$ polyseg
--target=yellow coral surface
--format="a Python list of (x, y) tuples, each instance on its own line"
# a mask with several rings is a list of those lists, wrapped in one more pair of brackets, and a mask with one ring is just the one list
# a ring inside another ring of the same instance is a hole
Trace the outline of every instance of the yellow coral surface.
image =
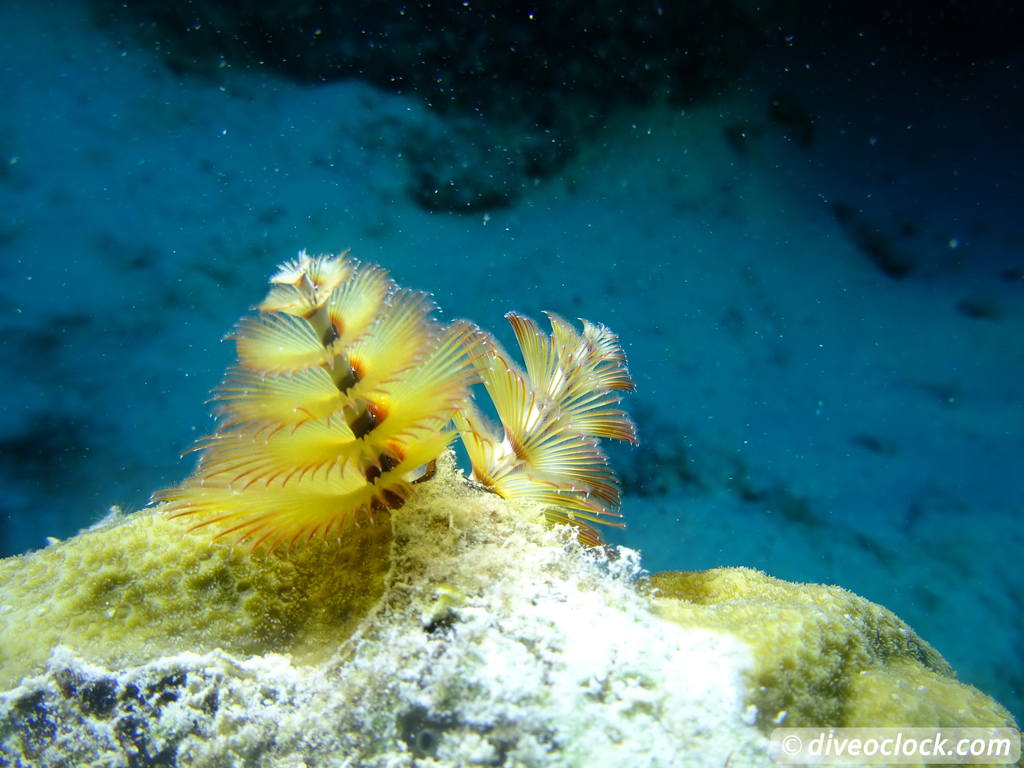
[(667, 572), (654, 575), (648, 583), (658, 613), (685, 626), (713, 628), (739, 636), (754, 649), (755, 667), (750, 676), (750, 702), (758, 708), (758, 722), (763, 726), (994, 726), (1014, 726), (1013, 718), (1003, 707), (976, 689), (960, 682), (942, 656), (889, 610), (836, 586), (786, 582), (748, 568), (723, 568), (697, 572)]
[(48, 657), (55, 645), (63, 645), (90, 659), (110, 665), (137, 663), (180, 652), (221, 649), (240, 655), (286, 652), (301, 660), (316, 660), (338, 648), (381, 594), (388, 565), (391, 533), (386, 514), (376, 516), (377, 522), (349, 528), (342, 539), (319, 539), (296, 551), (255, 555), (197, 532), (185, 533), (181, 525), (160, 515), (157, 508), (122, 517), (42, 550), (0, 561), (0, 687), (9, 687)]
[[(518, 518), (517, 547), (558, 547), (558, 536), (531, 522), (542, 518), (539, 506), (518, 506), (466, 484), (449, 453), (439, 463), (437, 475), (402, 510), (375, 515), (375, 522), (347, 529), (344, 536), (313, 540), (303, 547), (258, 555), (183, 529), (154, 510), (118, 517), (69, 540), (0, 563), (0, 688), (10, 687), (44, 663), (58, 644), (106, 666), (135, 664), (186, 651), (222, 649), (235, 656), (287, 653), (295, 663), (315, 663), (337, 655), (355, 631), (365, 640), (382, 632), (375, 617), (388, 605), (409, 603), (413, 583), (431, 582), (430, 599), (412, 606), (427, 625), (443, 626), (469, 597), (487, 589), (506, 589), (519, 558), (471, 559), (452, 572), (453, 549), (489, 535), (504, 552), (511, 545), (505, 528)], [(751, 648), (755, 662), (748, 681), (748, 703), (756, 705), (759, 725), (922, 726), (1013, 726), (1011, 715), (989, 697), (957, 680), (943, 658), (888, 610), (837, 587), (783, 582), (748, 568), (656, 574), (643, 587), (652, 613), (673, 624), (735, 636)], [(677, 669), (682, 679), (700, 675), (700, 670)], [(530, 579), (551, 581), (553, 575), (537, 571)], [(580, 616), (565, 615), (565, 622), (580, 622)], [(651, 636), (652, 649), (659, 648), (660, 637)]]

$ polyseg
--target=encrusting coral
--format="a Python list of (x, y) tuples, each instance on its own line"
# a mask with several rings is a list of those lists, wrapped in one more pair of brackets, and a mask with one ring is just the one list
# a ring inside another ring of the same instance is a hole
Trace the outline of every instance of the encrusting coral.
[(638, 591), (639, 563), (636, 552), (583, 547), (571, 532), (524, 518), (506, 500), (466, 483), (447, 452), (432, 477), (383, 525), (363, 525), (340, 537), (316, 537), (303, 546), (252, 557), (242, 548), (201, 535), (182, 535), (181, 526), (152, 509), (108, 521), (101, 527), (34, 553), (0, 562), (0, 741), (0, 764), (43, 766), (179, 765), (272, 768), (289, 765), (426, 767), (501, 765), (510, 768), (773, 766), (766, 733), (774, 723), (826, 725), (1013, 725), (1010, 716), (991, 699), (954, 679), (939, 656), (888, 612), (839, 589), (781, 582), (742, 568), (664, 575)]
[[(195, 446), (202, 453), (195, 474), (181, 486), (154, 495), (169, 516), (196, 516), (194, 527), (215, 526), (219, 536), (231, 534), (255, 548), (297, 544), (342, 529), (378, 511), (400, 507), (457, 433), (465, 441), (475, 480), (505, 498), (542, 503), (549, 521), (574, 523), (589, 544), (601, 540), (587, 523), (618, 512), (619, 485), (597, 443), (598, 437), (636, 441), (635, 429), (625, 413), (611, 407), (620, 399), (613, 391), (633, 388), (617, 338), (607, 328), (584, 321), (582, 334), (553, 314), (550, 340), (526, 317), (508, 314), (526, 362), (525, 376), (504, 355), (494, 340), (467, 321), (438, 326), (426, 294), (398, 288), (381, 268), (341, 256), (310, 256), (303, 252), (272, 276), (270, 293), (232, 333), (239, 359), (217, 391), (218, 430)], [(483, 380), (504, 428), (502, 436), (487, 424), (469, 396), (470, 385)]]
[(217, 649), (240, 656), (286, 653), (298, 663), (316, 662), (334, 653), (380, 599), (391, 564), (392, 530), (387, 521), (358, 526), (339, 539), (318, 537), (305, 546), (252, 558), (246, 549), (202, 535), (184, 535), (179, 523), (150, 508), (129, 515), (115, 514), (89, 530), (35, 552), (0, 561), (0, 690), (11, 686), (45, 661), (55, 647), (64, 647), (94, 662), (114, 667), (136, 664), (187, 650), (200, 653)]
[[(275, 768), (301, 765), (412, 768), (499, 765), (512, 768), (636, 767), (721, 765), (732, 751), (731, 766), (768, 765), (764, 736), (743, 719), (742, 676), (749, 655), (738, 640), (676, 626), (657, 617), (631, 583), (638, 569), (637, 553), (583, 547), (567, 527), (546, 525), (494, 494), (468, 483), (446, 452), (432, 477), (381, 525), (361, 526), (340, 537), (316, 537), (300, 547), (252, 555), (229, 541), (191, 533), (149, 508), (35, 553), (0, 562), (0, 606), (6, 610), (0, 647), (0, 764), (54, 766), (172, 765)], [(357, 547), (350, 544), (368, 529), (374, 536)]]
[(754, 663), (749, 673), (750, 702), (757, 708), (759, 725), (867, 727), (988, 726), (1013, 727), (1013, 719), (1005, 709), (978, 690), (958, 681), (954, 672), (940, 654), (890, 611), (837, 586), (785, 582), (749, 568), (721, 568), (697, 572), (662, 572), (654, 575), (644, 584), (658, 614), (684, 626), (723, 630), (741, 637), (753, 651)]

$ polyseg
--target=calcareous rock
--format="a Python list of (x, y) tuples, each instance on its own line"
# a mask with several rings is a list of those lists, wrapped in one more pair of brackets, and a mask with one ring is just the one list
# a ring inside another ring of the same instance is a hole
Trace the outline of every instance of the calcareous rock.
[(643, 577), (636, 552), (582, 548), (569, 528), (538, 524), (536, 510), (515, 507), (466, 483), (449, 456), (409, 504), (335, 540), (259, 555), (162, 518), (155, 509), (114, 518), (70, 540), (0, 563), (0, 681), (0, 763), (24, 766), (733, 766), (772, 766), (767, 733), (778, 723), (829, 725), (899, 722), (903, 713), (915, 724), (1013, 725), (1007, 711), (973, 688), (956, 682), (942, 658), (889, 612), (838, 588), (788, 584), (742, 568)]

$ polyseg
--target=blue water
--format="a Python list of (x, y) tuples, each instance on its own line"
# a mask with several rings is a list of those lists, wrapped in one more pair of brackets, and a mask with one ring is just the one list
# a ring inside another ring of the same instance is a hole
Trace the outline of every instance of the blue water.
[(799, 24), (766, 33), (764, 48), (697, 95), (655, 94), (642, 105), (625, 100), (587, 123), (562, 164), (538, 174), (514, 164), (500, 187), (509, 197), (452, 211), (430, 204), (417, 173), (446, 151), (468, 175), (489, 156), (474, 148), (459, 113), (433, 110), (413, 87), (398, 93), (357, 77), (317, 84), (268, 66), (227, 65), (200, 73), (170, 64), (167, 51), (126, 27), (96, 22), (96, 3), (24, 3), (0, 8), (0, 257), (3, 331), (0, 337), (0, 547), (10, 556), (74, 534), (118, 505), (131, 511), (190, 471), (178, 455), (212, 427), (205, 400), (232, 357), (220, 339), (263, 293), (267, 275), (299, 250), (352, 253), (387, 267), (402, 285), (431, 291), (447, 317), (468, 317), (510, 341), (501, 315), (512, 309), (536, 316), (544, 309), (606, 323), (621, 335), (638, 389), (626, 402), (640, 428), (641, 446), (609, 448), (625, 490), (625, 530), (608, 532), (609, 541), (640, 549), (651, 571), (748, 564), (787, 579), (840, 584), (892, 609), (942, 652), (964, 678), (1024, 715), (1024, 619), (1021, 611), (1024, 473), (1024, 257), (1021, 56), (1012, 46), (913, 39), (869, 23)]

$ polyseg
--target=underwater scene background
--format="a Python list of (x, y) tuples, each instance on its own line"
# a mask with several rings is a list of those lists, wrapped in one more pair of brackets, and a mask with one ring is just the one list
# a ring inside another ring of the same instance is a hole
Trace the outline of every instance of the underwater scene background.
[(263, 293), (268, 274), (298, 251), (341, 252), (384, 265), (401, 285), (430, 291), (448, 319), (465, 316), (510, 342), (504, 312), (551, 312), (608, 324), (622, 339), (638, 390), (625, 401), (641, 432), (639, 447), (608, 446), (624, 490), (625, 530), (605, 530), (609, 542), (641, 550), (649, 571), (749, 565), (786, 579), (839, 584), (890, 608), (933, 644), (968, 681), (1024, 717), (1024, 604), (1019, 556), (1024, 546), (1024, 229), (1022, 199), (1020, 12), (1010, 3), (863, 2), (856, 9), (798, 2), (575, 3), (243, 4), (66, 0), (0, 6), (0, 257), (3, 327), (0, 336), (0, 545), (5, 556), (35, 549), (99, 521), (113, 504), (131, 511), (190, 472), (193, 459), (178, 456), (213, 427), (206, 400), (234, 354), (220, 339)]

